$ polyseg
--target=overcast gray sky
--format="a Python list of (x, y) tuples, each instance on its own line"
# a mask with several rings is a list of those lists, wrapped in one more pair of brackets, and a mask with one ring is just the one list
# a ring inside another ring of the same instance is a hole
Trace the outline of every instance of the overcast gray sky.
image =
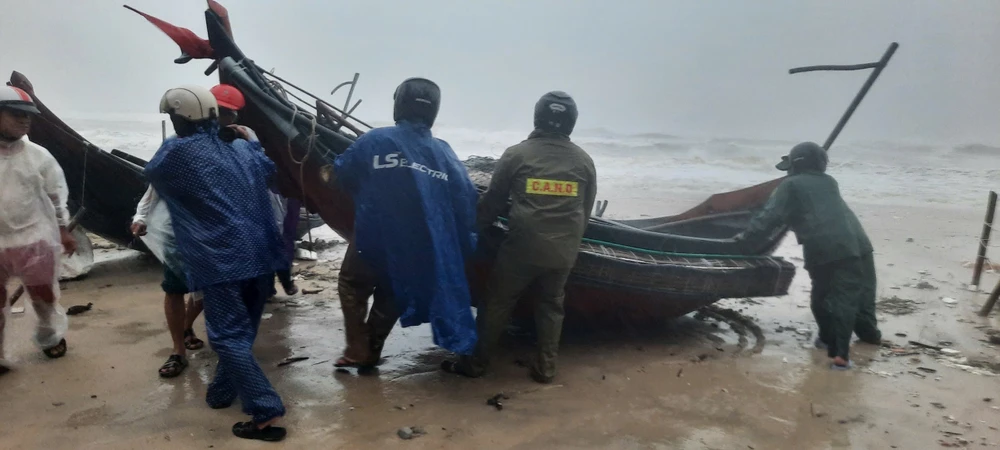
[[(441, 84), (443, 95), (440, 124), (491, 129), (528, 129), (535, 100), (547, 90), (562, 89), (576, 97), (581, 113), (579, 127), (631, 132), (657, 132), (681, 135), (823, 140), (868, 72), (788, 75), (787, 69), (801, 65), (876, 61), (892, 40), (902, 46), (849, 126), (844, 138), (962, 143), (971, 142), (1000, 143), (1000, 1), (851, 0), (683, 1), (653, 0), (544, 0), (304, 1), (229, 0), (222, 3), (229, 9), (237, 43), (258, 63), (325, 97), (337, 83), (362, 73), (357, 93), (364, 100), (358, 115), (371, 120), (391, 120), (391, 96), (395, 86), (407, 76), (425, 76)], [(177, 66), (171, 62), (179, 53), (175, 45), (145, 20), (121, 7), (122, 0), (0, 0), (6, 13), (0, 16), (0, 72), (21, 71), (33, 81), (38, 95), (58, 113), (154, 113), (165, 89), (183, 83), (214, 84), (218, 79), (204, 77), (205, 60)], [(202, 0), (126, 0), (129, 5), (205, 36)]]

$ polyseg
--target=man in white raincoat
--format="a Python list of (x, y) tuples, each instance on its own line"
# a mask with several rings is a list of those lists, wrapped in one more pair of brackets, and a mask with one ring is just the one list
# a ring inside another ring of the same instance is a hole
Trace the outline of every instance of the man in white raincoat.
[(30, 96), (22, 90), (11, 86), (1, 86), (0, 91), (0, 219), (0, 300), (4, 310), (0, 317), (0, 376), (12, 369), (3, 352), (3, 335), (10, 308), (7, 286), (11, 279), (18, 278), (24, 286), (38, 319), (34, 340), (48, 358), (59, 358), (65, 355), (67, 346), (64, 336), (68, 326), (68, 318), (59, 303), (58, 268), (60, 249), (71, 255), (76, 249), (76, 242), (67, 229), (69, 214), (66, 206), (68, 191), (63, 171), (54, 158), (45, 148), (31, 142), (26, 138), (33, 116), (39, 113)]

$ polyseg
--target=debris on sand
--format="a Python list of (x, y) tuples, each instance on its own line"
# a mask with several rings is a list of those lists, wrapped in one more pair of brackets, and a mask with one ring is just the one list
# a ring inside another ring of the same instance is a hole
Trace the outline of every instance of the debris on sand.
[(324, 288), (321, 288), (317, 289), (302, 289), (301, 291), (303, 295), (310, 295), (317, 294), (323, 292)]
[(1000, 373), (1000, 362), (983, 358), (974, 358), (968, 360), (968, 365), (974, 367), (988, 370), (995, 373)]
[(1000, 345), (1000, 330), (991, 330), (993, 329), (985, 331), (988, 337), (988, 342), (992, 344), (996, 344)]
[(76, 305), (69, 307), (66, 311), (66, 315), (77, 315), (92, 309), (93, 303), (89, 303), (86, 305)]
[(738, 335), (738, 345), (740, 349), (746, 349), (749, 342), (748, 336), (752, 335), (756, 342), (750, 349), (751, 353), (758, 354), (762, 352), (766, 341), (763, 331), (752, 318), (741, 314), (733, 310), (710, 305), (699, 310), (696, 316), (700, 315), (704, 317), (708, 317), (718, 321), (727, 323), (732, 330)]
[(948, 297), (942, 297), (941, 300), (944, 303), (949, 306), (954, 306), (958, 303), (956, 299)]
[(916, 289), (925, 290), (937, 290), (938, 288), (930, 283), (926, 281), (921, 281), (914, 286)]
[(502, 400), (506, 400), (510, 398), (507, 395), (501, 392), (486, 400), (486, 404), (495, 407), (499, 411), (503, 409), (503, 405)]
[(937, 351), (941, 351), (943, 349), (940, 347), (931, 345), (916, 341), (908, 341), (909, 344), (915, 346), (927, 349), (929, 349)]
[(299, 242), (296, 246), (298, 248), (313, 252), (318, 252), (339, 246), (345, 244), (345, 243), (341, 241), (318, 239), (312, 242), (304, 241)]
[(277, 364), (278, 367), (281, 367), (286, 366), (292, 364), (296, 362), (308, 360), (310, 358), (308, 357), (290, 357), (286, 358)]
[(938, 359), (938, 363), (947, 367), (964, 371), (975, 375), (986, 376), (1000, 376), (1000, 363), (984, 360), (970, 360), (964, 357), (945, 357)]
[(921, 303), (913, 300), (901, 298), (895, 295), (888, 298), (884, 298), (879, 301), (876, 306), (878, 311), (893, 315), (908, 315), (917, 311), (918, 307)]
[(299, 248), (295, 250), (295, 259), (299, 260), (310, 261), (318, 261), (318, 255), (314, 252)]
[(398, 430), (397, 434), (401, 439), (405, 440), (409, 440), (415, 437), (419, 437), (426, 434), (425, 428), (418, 426), (413, 426), (411, 427), (403, 427)]
[(865, 419), (864, 415), (856, 415), (858, 416), (849, 417), (844, 419), (838, 420), (838, 423), (842, 424), (859, 423), (864, 423)]

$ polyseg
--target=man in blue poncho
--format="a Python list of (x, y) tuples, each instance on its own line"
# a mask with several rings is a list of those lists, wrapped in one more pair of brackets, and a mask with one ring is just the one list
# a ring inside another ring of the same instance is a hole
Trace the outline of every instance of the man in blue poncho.
[(209, 90), (199, 86), (183, 86), (166, 92), (161, 101), (160, 111), (169, 114), (178, 138), (166, 140), (145, 168), (144, 173), (157, 193), (165, 200), (172, 219), (175, 237), (184, 267), (189, 288), (203, 291), (207, 336), (219, 359), (215, 378), (208, 388), (206, 400), (211, 408), (228, 408), (239, 396), (244, 412), (252, 416), (252, 421), (236, 423), (231, 430), (237, 437), (273, 441), (285, 437), (285, 428), (272, 426), (285, 412), (283, 404), (252, 355), (252, 349), (266, 300), (273, 286), (273, 274), (280, 260), (281, 244), (268, 193), (268, 183), (276, 168), (259, 148), (259, 143), (238, 139), (228, 142), (219, 137), (218, 102)]
[[(471, 312), (470, 295), (465, 273), (465, 259), (471, 257), (476, 245), (475, 216), (477, 192), (465, 168), (447, 143), (432, 136), (431, 129), (440, 106), (440, 88), (434, 83), (421, 77), (404, 80), (394, 94), (394, 126), (375, 129), (363, 135), (334, 162), (334, 175), (340, 186), (353, 197), (356, 209), (355, 233), (341, 267), (338, 290), (344, 315), (347, 349), (335, 365), (341, 367), (371, 368), (377, 364), (385, 340), (398, 318), (404, 328), (431, 322), (435, 344), (460, 354), (470, 354), (476, 343), (475, 323)], [(367, 300), (373, 293), (374, 302), (366, 322)]]

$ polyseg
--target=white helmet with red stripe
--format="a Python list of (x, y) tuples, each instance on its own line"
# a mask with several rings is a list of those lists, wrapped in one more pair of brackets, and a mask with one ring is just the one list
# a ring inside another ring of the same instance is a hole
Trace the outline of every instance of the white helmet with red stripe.
[(0, 110), (5, 109), (14, 109), (34, 114), (39, 114), (40, 112), (35, 105), (30, 95), (23, 90), (13, 86), (2, 86), (0, 89)]
[(209, 119), (217, 119), (219, 114), (219, 107), (216, 99), (209, 89), (196, 85), (184, 85), (167, 91), (161, 99), (160, 112), (179, 116), (189, 121), (196, 122)]

